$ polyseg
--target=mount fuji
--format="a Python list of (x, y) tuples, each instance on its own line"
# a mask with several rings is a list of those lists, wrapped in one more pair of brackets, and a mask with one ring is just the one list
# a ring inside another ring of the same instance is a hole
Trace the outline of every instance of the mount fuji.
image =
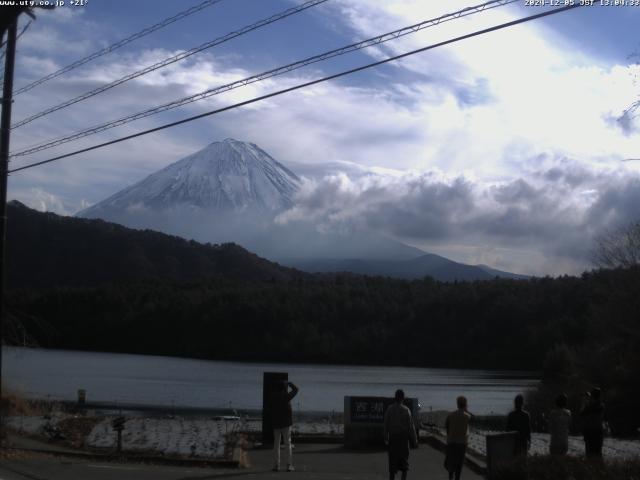
[(206, 242), (235, 242), (262, 256), (273, 260), (305, 258), (413, 258), (425, 252), (380, 235), (365, 233), (346, 235), (320, 233), (310, 224), (278, 225), (273, 220), (281, 212), (293, 206), (301, 181), (297, 175), (274, 159), (257, 145), (228, 138), (223, 141), (214, 143), (156, 172), (75, 215), (86, 218), (98, 218), (131, 227), (157, 230)]
[(283, 210), (293, 205), (293, 196), (299, 188), (300, 179), (292, 172), (254, 144), (227, 139), (221, 142), (214, 142), (203, 149), (180, 160), (149, 176), (145, 179), (78, 213), (81, 217), (113, 219), (127, 212), (184, 208), (207, 210), (221, 212), (255, 210), (270, 212)]
[(265, 258), (307, 271), (345, 271), (373, 275), (384, 275), (402, 278), (419, 278), (429, 275), (441, 280), (476, 280), (513, 275), (506, 272), (488, 271), (488, 267), (465, 265), (431, 254), (371, 231), (353, 232), (347, 234), (319, 232), (313, 223), (304, 221), (283, 225), (273, 221), (277, 215), (295, 205), (295, 197), (301, 186), (300, 178), (255, 144), (228, 139), (208, 146), (156, 172), (75, 215), (86, 218), (98, 218), (138, 229), (151, 229), (203, 242), (220, 243), (234, 242)]

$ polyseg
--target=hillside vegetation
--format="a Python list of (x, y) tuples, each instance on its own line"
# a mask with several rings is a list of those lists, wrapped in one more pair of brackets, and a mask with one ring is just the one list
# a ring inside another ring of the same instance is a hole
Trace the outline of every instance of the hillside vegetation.
[(195, 282), (215, 278), (238, 280), (281, 280), (299, 277), (301, 273), (265, 260), (235, 244), (223, 244), (219, 245), (203, 244), (149, 230), (136, 230), (100, 220), (58, 216), (52, 213), (40, 213), (14, 201), (8, 204), (7, 256), (7, 280), (9, 288), (37, 288), (59, 286), (92, 286), (110, 283), (134, 282), (144, 280), (154, 280), (184, 282)]

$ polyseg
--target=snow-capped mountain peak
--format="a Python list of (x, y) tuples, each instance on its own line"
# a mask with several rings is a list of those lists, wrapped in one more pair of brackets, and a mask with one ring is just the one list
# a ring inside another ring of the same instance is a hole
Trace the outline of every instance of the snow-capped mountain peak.
[(111, 217), (110, 213), (119, 210), (144, 209), (161, 210), (179, 207), (191, 207), (205, 210), (226, 211), (238, 211), (250, 209), (273, 211), (281, 210), (292, 205), (293, 196), (299, 187), (299, 179), (295, 174), (274, 159), (257, 145), (228, 138), (220, 142), (214, 142), (203, 149), (172, 164), (89, 208), (77, 214), (84, 217)]

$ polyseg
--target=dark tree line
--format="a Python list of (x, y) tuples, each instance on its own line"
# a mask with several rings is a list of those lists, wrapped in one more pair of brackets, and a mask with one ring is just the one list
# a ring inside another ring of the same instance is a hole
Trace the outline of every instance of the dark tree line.
[(640, 416), (632, 406), (639, 398), (640, 358), (640, 268), (604, 270), (573, 277), (452, 283), (441, 283), (431, 280), (409, 281), (351, 276), (240, 282), (221, 280), (187, 284), (155, 282), (105, 285), (91, 288), (64, 287), (40, 290), (29, 289), (13, 290), (7, 298), (11, 315), (35, 326), (30, 334), (46, 347), (183, 356), (214, 359), (368, 364), (542, 370), (548, 395), (563, 389), (577, 394), (591, 386), (602, 386), (615, 408), (609, 409), (612, 422), (616, 424), (616, 414), (627, 422), (631, 415), (640, 427)]

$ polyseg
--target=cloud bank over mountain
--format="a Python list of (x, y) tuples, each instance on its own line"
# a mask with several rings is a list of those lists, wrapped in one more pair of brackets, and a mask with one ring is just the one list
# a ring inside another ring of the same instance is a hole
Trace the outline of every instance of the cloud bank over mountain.
[(640, 175), (631, 175), (623, 168), (589, 168), (573, 160), (544, 156), (534, 160), (540, 168), (520, 178), (493, 182), (466, 176), (449, 176), (439, 172), (392, 174), (373, 172), (352, 177), (344, 173), (332, 173), (314, 179), (306, 178), (292, 208), (279, 215), (276, 219), (279, 224), (313, 221), (321, 231), (355, 231), (373, 229), (418, 247), (470, 264), (484, 263), (506, 270), (538, 275), (564, 272), (579, 273), (590, 266), (594, 238), (604, 231), (637, 219), (640, 200)]
[(532, 159), (527, 174), (515, 179), (490, 181), (470, 175), (451, 176), (439, 171), (401, 171), (337, 162), (297, 169), (298, 165), (287, 168), (255, 144), (226, 139), (212, 144), (153, 174), (141, 181), (80, 212), (80, 216), (110, 220), (133, 227), (156, 229), (203, 241), (236, 242), (270, 259), (303, 258), (416, 258), (425, 250), (472, 265), (485, 264), (503, 270), (530, 275), (578, 273), (591, 266), (591, 252), (595, 237), (606, 230), (635, 219), (640, 198), (640, 175), (629, 174), (622, 163), (618, 168), (598, 168), (565, 158), (542, 155)]

